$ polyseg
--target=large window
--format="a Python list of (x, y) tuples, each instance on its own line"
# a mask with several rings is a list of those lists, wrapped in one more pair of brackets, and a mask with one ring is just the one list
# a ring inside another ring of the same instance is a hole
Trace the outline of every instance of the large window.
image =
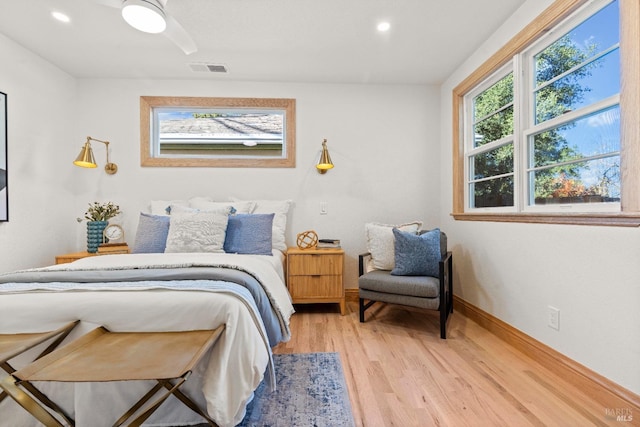
[[(612, 223), (606, 217), (636, 214), (640, 207), (622, 203), (625, 175), (622, 167), (627, 151), (623, 149), (622, 116), (626, 110), (621, 107), (621, 75), (631, 70), (621, 67), (620, 9), (631, 4), (629, 0), (595, 0), (578, 9), (583, 2), (558, 0), (549, 10), (556, 13), (555, 21), (534, 23), (524, 31), (528, 39), (519, 36), (491, 61), (494, 70), (488, 70), (486, 65), (454, 90), (454, 118), (458, 123), (454, 128), (454, 216), (458, 219), (475, 219), (519, 221), (569, 222), (567, 215), (579, 216), (579, 223)], [(625, 45), (631, 54), (638, 49), (638, 41)], [(626, 133), (627, 145), (638, 136)], [(629, 222), (636, 226), (639, 220), (635, 219)], [(588, 221), (590, 215), (599, 219)], [(632, 179), (626, 187), (635, 185)], [(631, 90), (639, 90), (636, 84)]]
[(154, 97), (141, 97), (141, 166), (200, 166), (245, 167), (295, 167), (295, 99), (233, 98)]

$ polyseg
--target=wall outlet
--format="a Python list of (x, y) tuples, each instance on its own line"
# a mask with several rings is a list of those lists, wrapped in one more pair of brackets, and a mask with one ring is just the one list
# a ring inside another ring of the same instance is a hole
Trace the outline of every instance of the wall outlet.
[(557, 308), (550, 306), (548, 306), (548, 326), (556, 330), (559, 330), (559, 320), (560, 310)]

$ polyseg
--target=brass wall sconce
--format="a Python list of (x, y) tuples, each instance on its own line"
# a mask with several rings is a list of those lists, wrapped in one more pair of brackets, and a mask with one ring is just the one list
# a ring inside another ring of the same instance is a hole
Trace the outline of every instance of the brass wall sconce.
[(95, 141), (100, 142), (106, 145), (106, 163), (104, 168), (107, 174), (111, 175), (116, 173), (118, 169), (117, 165), (109, 161), (109, 142), (107, 141), (100, 140), (87, 136), (86, 142), (82, 148), (80, 153), (76, 159), (73, 163), (78, 166), (86, 168), (96, 168), (97, 166), (93, 153), (90, 141)]
[(322, 143), (322, 151), (321, 156), (316, 167), (320, 174), (326, 174), (327, 170), (331, 169), (335, 166), (332, 162), (326, 145), (327, 141), (325, 138)]

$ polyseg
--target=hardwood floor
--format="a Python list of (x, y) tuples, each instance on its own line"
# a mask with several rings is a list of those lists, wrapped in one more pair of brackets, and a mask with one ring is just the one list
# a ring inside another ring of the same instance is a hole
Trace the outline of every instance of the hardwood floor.
[[(368, 310), (365, 324), (358, 323), (357, 303), (348, 302), (346, 316), (341, 316), (336, 305), (298, 305), (291, 322), (292, 340), (276, 347), (274, 353), (339, 352), (344, 371), (356, 425), (365, 427), (390, 426), (511, 426), (558, 426), (567, 427), (640, 425), (640, 415), (623, 403), (614, 408), (605, 407), (582, 391), (498, 338), (458, 312), (454, 312), (449, 321), (447, 340), (440, 340), (436, 312), (391, 305), (378, 304)], [(617, 415), (624, 415), (627, 421), (616, 420)]]

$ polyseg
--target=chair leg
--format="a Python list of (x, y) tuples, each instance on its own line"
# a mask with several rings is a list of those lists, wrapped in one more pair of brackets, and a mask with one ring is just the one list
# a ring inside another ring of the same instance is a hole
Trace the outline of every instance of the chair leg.
[(359, 298), (359, 319), (360, 323), (364, 323), (364, 314), (366, 309), (363, 298)]

